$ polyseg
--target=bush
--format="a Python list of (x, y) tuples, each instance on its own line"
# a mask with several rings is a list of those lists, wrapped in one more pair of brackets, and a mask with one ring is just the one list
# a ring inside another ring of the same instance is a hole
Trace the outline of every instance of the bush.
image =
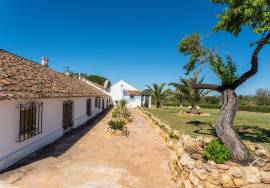
[(121, 108), (119, 107), (115, 109), (114, 110), (112, 113), (112, 118), (126, 119), (127, 121), (132, 122), (131, 114), (130, 113), (127, 108)]
[(219, 164), (224, 163), (230, 158), (230, 153), (228, 147), (220, 142), (219, 140), (212, 140), (205, 148), (203, 152), (203, 156), (206, 160), (210, 160), (214, 161)]
[(127, 101), (123, 99), (122, 98), (119, 102), (119, 106), (121, 109), (125, 109), (127, 104)]
[(110, 123), (108, 123), (110, 128), (116, 130), (123, 130), (124, 125), (126, 125), (126, 121), (122, 119), (113, 119), (108, 122)]

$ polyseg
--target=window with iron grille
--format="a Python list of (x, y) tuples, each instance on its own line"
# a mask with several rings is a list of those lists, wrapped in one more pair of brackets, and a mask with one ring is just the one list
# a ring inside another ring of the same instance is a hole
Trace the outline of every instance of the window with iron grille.
[(87, 115), (90, 116), (92, 115), (92, 105), (91, 107), (92, 103), (91, 99), (87, 99)]
[(29, 102), (31, 103), (21, 104), (19, 105), (20, 109), (20, 118), (19, 137), (19, 142), (21, 142), (30, 138), (37, 135), (42, 133), (42, 121), (43, 107), (43, 103), (33, 102)]

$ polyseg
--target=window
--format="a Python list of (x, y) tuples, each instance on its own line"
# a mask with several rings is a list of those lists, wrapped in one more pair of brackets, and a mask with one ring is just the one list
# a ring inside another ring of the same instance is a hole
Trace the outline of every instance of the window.
[(92, 115), (92, 105), (91, 107), (92, 103), (91, 99), (87, 99), (87, 115), (90, 116)]
[(131, 95), (130, 98), (130, 99), (134, 99), (136, 97)]
[(31, 103), (24, 104), (20, 104), (20, 118), (19, 137), (19, 142), (21, 142), (30, 138), (34, 136), (42, 133), (42, 117), (43, 103), (33, 102), (29, 102)]
[(101, 100), (102, 99), (98, 98), (98, 107), (100, 110), (101, 106)]
[(98, 108), (98, 98), (95, 98), (95, 108)]

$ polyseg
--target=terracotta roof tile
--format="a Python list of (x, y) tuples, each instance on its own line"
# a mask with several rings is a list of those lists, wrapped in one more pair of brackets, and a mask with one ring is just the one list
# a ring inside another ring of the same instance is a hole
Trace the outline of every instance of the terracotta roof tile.
[(80, 80), (52, 70), (52, 69), (46, 67), (0, 49), (0, 100), (9, 99), (29, 99), (48, 98), (71, 97), (96, 96), (105, 97), (106, 95), (92, 86)]

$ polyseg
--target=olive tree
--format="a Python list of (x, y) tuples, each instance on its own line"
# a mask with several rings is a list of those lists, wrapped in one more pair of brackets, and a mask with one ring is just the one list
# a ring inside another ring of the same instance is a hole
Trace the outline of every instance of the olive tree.
[(236, 95), (235, 90), (247, 80), (256, 74), (258, 70), (259, 62), (258, 56), (264, 47), (269, 43), (270, 35), (270, 0), (211, 0), (215, 4), (222, 4), (224, 7), (224, 11), (218, 15), (218, 22), (213, 30), (214, 32), (225, 31), (237, 36), (241, 33), (243, 27), (250, 28), (260, 39), (253, 43), (254, 52), (252, 52), (250, 62), (251, 66), (244, 74), (240, 75), (237, 74), (236, 65), (230, 56), (222, 57), (214, 50), (212, 50), (202, 45), (202, 40), (200, 35), (196, 33), (186, 37), (180, 42), (179, 47), (180, 52), (190, 57), (189, 60), (185, 67), (187, 73), (194, 70), (202, 64), (207, 64), (210, 68), (218, 77), (222, 83), (218, 85), (193, 82), (193, 89), (209, 89), (222, 93), (222, 106), (215, 127), (217, 135), (221, 140), (225, 144), (229, 147), (232, 160), (242, 163), (247, 163), (250, 159), (246, 146), (242, 141), (233, 126), (234, 119), (238, 108), (237, 96)]

